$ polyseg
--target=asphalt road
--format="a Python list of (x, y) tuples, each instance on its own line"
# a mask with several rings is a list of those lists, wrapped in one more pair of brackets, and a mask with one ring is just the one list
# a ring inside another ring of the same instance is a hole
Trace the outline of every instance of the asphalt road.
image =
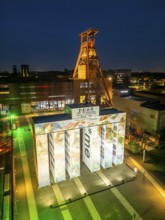
[[(135, 168), (134, 164), (126, 157), (125, 161), (129, 166), (123, 165), (125, 166), (116, 167), (105, 170), (101, 170), (101, 173), (95, 173), (91, 174), (86, 167), (82, 165), (82, 176), (76, 179), (68, 179), (64, 182), (45, 187), (38, 189), (37, 184), (37, 180), (35, 170), (33, 141), (31, 123), (30, 117), (20, 117), (16, 119), (18, 127), (17, 130), (13, 131), (14, 141), (15, 169), (15, 219), (22, 220), (55, 220), (69, 219), (80, 220), (88, 220), (92, 219), (97, 220), (106, 220), (110, 219), (115, 220), (124, 220), (135, 219), (154, 220), (165, 219), (165, 200), (151, 183), (147, 179), (142, 173), (138, 171), (136, 178), (133, 178), (134, 172), (128, 167)], [(115, 187), (108, 187), (106, 180), (114, 185), (119, 184)], [(126, 182), (122, 183), (122, 178), (126, 178)], [(129, 177), (128, 173), (130, 173), (130, 182)], [(84, 195), (84, 190), (87, 194)]]

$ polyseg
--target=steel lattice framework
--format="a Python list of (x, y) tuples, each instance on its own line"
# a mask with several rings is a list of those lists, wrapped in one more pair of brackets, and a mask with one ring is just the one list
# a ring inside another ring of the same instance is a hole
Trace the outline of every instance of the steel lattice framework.
[(94, 89), (92, 90), (95, 91), (96, 97), (96, 104), (100, 104), (100, 99), (104, 100), (104, 103), (108, 106), (112, 106), (111, 100), (112, 88), (107, 87), (100, 64), (95, 47), (95, 36), (98, 32), (98, 29), (93, 29), (91, 28), (79, 34), (80, 38), (80, 50), (76, 64), (73, 74), (73, 79), (76, 80), (82, 80), (88, 82), (88, 85), (86, 99), (87, 102), (90, 102), (90, 89)]

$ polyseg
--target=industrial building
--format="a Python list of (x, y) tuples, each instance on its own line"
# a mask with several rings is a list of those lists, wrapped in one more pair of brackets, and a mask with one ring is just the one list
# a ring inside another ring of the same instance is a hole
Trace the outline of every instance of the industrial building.
[(122, 90), (124, 89), (118, 90), (117, 89), (113, 91), (113, 107), (121, 110), (127, 112), (127, 120), (126, 118), (127, 129), (128, 133), (132, 131), (136, 134), (142, 136), (145, 131), (149, 132), (151, 136), (159, 139), (159, 141), (164, 141), (165, 119), (165, 105), (160, 103), (158, 100), (148, 97), (140, 96), (132, 94), (132, 92), (128, 89)]

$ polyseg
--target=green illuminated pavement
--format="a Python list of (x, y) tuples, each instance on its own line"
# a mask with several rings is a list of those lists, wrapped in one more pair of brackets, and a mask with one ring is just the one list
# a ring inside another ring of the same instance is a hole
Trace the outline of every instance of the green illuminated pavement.
[[(102, 219), (127, 220), (135, 218), (136, 219), (162, 219), (165, 215), (165, 202), (161, 195), (145, 177), (139, 173), (136, 179), (134, 178), (135, 174), (127, 165), (124, 165), (99, 171), (100, 172), (91, 173), (84, 164), (82, 164), (80, 177), (73, 179), (67, 179), (66, 181), (56, 184), (38, 189), (37, 184), (37, 180), (35, 170), (33, 147), (33, 141), (30, 117), (20, 117), (15, 119), (19, 128), (13, 131), (14, 139), (15, 169), (15, 219), (23, 220), (42, 220), (46, 219), (53, 220), (71, 219), (80, 220), (88, 220), (92, 219), (97, 220)], [(134, 168), (134, 164), (129, 164), (132, 168)], [(116, 187), (112, 186), (119, 185)]]

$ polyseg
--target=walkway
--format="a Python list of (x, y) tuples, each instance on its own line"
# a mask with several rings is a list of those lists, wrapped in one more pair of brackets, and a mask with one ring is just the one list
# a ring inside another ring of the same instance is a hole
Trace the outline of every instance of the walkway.
[[(37, 209), (35, 201), (33, 189), (30, 174), (29, 167), (27, 159), (27, 155), (24, 142), (22, 130), (19, 131), (20, 134), (18, 135), (17, 133), (16, 135), (18, 139), (18, 141), (21, 157), (22, 165), (23, 169), (23, 173), (25, 181), (25, 183), (26, 195), (28, 204), (30, 219), (33, 219), (38, 220), (38, 216)], [(15, 132), (19, 132), (16, 130), (17, 131), (13, 132), (15, 137)], [(17, 191), (19, 190), (18, 188)]]

